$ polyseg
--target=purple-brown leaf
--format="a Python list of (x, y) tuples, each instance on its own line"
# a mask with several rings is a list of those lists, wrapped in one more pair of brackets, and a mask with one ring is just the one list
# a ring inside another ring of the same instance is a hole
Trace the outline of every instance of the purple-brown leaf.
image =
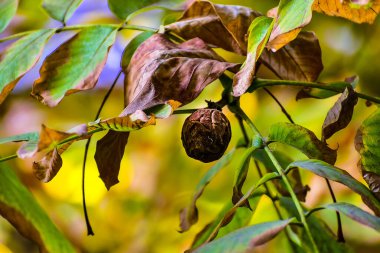
[(342, 94), (333, 106), (329, 111), (326, 117), (322, 127), (322, 141), (326, 141), (329, 138), (335, 133), (344, 128), (348, 125), (351, 120), (353, 114), (354, 108), (357, 103), (358, 99), (357, 95), (351, 86), (347, 86)]
[(206, 45), (201, 39), (197, 38), (188, 41), (181, 44), (174, 44), (162, 34), (156, 34), (151, 37), (140, 46), (132, 57), (131, 62), (126, 72), (125, 85), (127, 89), (127, 96), (126, 100), (130, 102), (123, 112), (123, 115), (134, 113), (137, 110), (144, 110), (159, 104), (163, 104), (172, 99), (180, 102), (184, 105), (194, 100), (206, 86), (215, 80), (227, 70), (234, 70), (239, 64), (230, 63), (226, 62)]
[(62, 159), (56, 147), (54, 150), (49, 152), (46, 156), (42, 158), (42, 160), (33, 163), (33, 172), (36, 177), (36, 178), (45, 183), (49, 182), (49, 181), (55, 177), (59, 170), (62, 166)]
[(310, 81), (316, 81), (323, 68), (321, 56), (321, 50), (318, 39), (313, 32), (300, 32), (297, 38), (279, 50), (275, 52), (264, 50), (259, 61), (275, 73), (279, 78), (287, 80)]
[(111, 130), (101, 139), (97, 143), (96, 149), (95, 158), (100, 175), (100, 177), (108, 190), (114, 185), (119, 182), (118, 177), (119, 172), (120, 168), (120, 164), (124, 154), (125, 147), (128, 141), (129, 136), (129, 132), (117, 132)]
[(208, 1), (194, 1), (184, 13), (178, 21), (165, 27), (167, 31), (173, 32), (186, 39), (189, 39), (199, 37), (207, 43), (214, 46), (243, 55), (247, 54), (247, 47), (246, 34), (253, 19), (261, 15), (260, 13), (256, 12), (249, 8), (241, 6), (225, 5), (213, 4)]

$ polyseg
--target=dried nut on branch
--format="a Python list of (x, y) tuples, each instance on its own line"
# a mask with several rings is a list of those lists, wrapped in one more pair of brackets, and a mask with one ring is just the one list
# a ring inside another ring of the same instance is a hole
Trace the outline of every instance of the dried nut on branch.
[(188, 117), (183, 124), (181, 140), (188, 156), (203, 162), (211, 162), (219, 159), (224, 153), (231, 139), (231, 129), (229, 121), (225, 115), (220, 111), (216, 109), (199, 109)]

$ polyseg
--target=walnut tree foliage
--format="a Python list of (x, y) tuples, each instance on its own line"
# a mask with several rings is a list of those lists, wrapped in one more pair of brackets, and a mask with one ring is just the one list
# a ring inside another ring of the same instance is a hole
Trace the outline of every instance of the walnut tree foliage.
[[(96, 144), (95, 159), (101, 179), (108, 190), (117, 183), (121, 162), (130, 134), (177, 114), (192, 114), (185, 122), (182, 134), (182, 141), (189, 156), (205, 162), (217, 160), (197, 185), (190, 201), (180, 212), (180, 233), (188, 231), (199, 219), (197, 203), (206, 187), (223, 168), (233, 160), (238, 160), (231, 191), (231, 199), (209, 224), (197, 234), (187, 252), (253, 252), (255, 248), (275, 238), (282, 230), (294, 252), (351, 252), (349, 246), (344, 243), (340, 214), (380, 232), (380, 111), (377, 110), (362, 123), (356, 134), (355, 147), (360, 157), (358, 168), (362, 174), (365, 184), (356, 179), (346, 171), (336, 167), (337, 148), (329, 146), (328, 139), (349, 124), (359, 98), (379, 105), (380, 99), (355, 91), (357, 79), (353, 78), (326, 83), (318, 78), (323, 69), (320, 46), (316, 34), (303, 28), (311, 21), (314, 12), (344, 18), (356, 23), (373, 23), (380, 8), (380, 0), (355, 1), (351, 0), (279, 0), (277, 6), (264, 14), (244, 6), (215, 4), (205, 0), (190, 1), (170, 0), (108, 0), (108, 8), (121, 22), (117, 24), (93, 24), (66, 26), (67, 22), (82, 2), (77, 0), (68, 1), (44, 0), (42, 6), (50, 17), (63, 23), (60, 27), (28, 31), (1, 38), (0, 43), (12, 41), (0, 55), (0, 106), (12, 93), (19, 80), (38, 62), (47, 42), (58, 33), (74, 31), (74, 35), (62, 43), (44, 59), (31, 91), (31, 96), (49, 107), (57, 106), (66, 96), (94, 88), (105, 65), (110, 50), (121, 30), (140, 30), (140, 34), (131, 39), (120, 56), (120, 70), (115, 81), (124, 73), (124, 108), (119, 114), (103, 119), (97, 117), (91, 122), (85, 122), (69, 130), (56, 130), (42, 124), (40, 131), (1, 138), (0, 143), (22, 142), (16, 153), (0, 159), (1, 163), (16, 158), (34, 158), (30, 168), (38, 180), (47, 183), (59, 173), (64, 161), (61, 156), (74, 142), (87, 140), (87, 148), (93, 135), (101, 132), (106, 133)], [(263, 134), (240, 107), (240, 96), (263, 89), (275, 98), (267, 88), (280, 85), (286, 87), (300, 87), (296, 99), (323, 99), (340, 94), (321, 125), (322, 138), (318, 138), (314, 132), (294, 122), (280, 103), (290, 122), (276, 122)], [(42, 252), (74, 252), (73, 246), (65, 239), (14, 173), (4, 167), (0, 169), (0, 213), (23, 235), (36, 242)], [(334, 201), (325, 205), (306, 208), (303, 204), (310, 188), (302, 183), (300, 170), (324, 177)], [(181, 12), (177, 20), (165, 19), (159, 29), (129, 24), (132, 17), (153, 9), (162, 9), (168, 14)], [(195, 100), (209, 84), (219, 79), (223, 87), (220, 101), (207, 101), (207, 109), (201, 108), (181, 110), (181, 107)], [(262, 195), (270, 197), (279, 215), (278, 220), (248, 226)], [(344, 185), (359, 196), (372, 214), (354, 205), (337, 201), (331, 188), (330, 180)], [(5, 29), (17, 11), (18, 0), (5, 0), (0, 3), (0, 32)], [(231, 132), (228, 118), (221, 111), (224, 107), (240, 122), (242, 138), (238, 143), (229, 143)], [(314, 213), (324, 209), (337, 211), (338, 231), (334, 232)], [(308, 159), (293, 161), (284, 152), (272, 150), (273, 143), (279, 143), (300, 150)], [(245, 57), (244, 63), (228, 62), (218, 54), (215, 47)], [(257, 73), (262, 63), (279, 79), (264, 79)], [(259, 169), (260, 179), (252, 185), (247, 185), (248, 172)], [(89, 236), (94, 235), (84, 208)], [(228, 144), (231, 150), (224, 154)]]

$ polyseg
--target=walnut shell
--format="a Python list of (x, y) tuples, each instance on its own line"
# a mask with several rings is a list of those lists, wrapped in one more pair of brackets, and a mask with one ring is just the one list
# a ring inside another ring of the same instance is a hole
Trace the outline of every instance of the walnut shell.
[(224, 153), (231, 139), (231, 129), (229, 121), (225, 115), (220, 111), (216, 109), (200, 109), (188, 116), (183, 125), (181, 137), (183, 145), (188, 156), (206, 163), (218, 160)]

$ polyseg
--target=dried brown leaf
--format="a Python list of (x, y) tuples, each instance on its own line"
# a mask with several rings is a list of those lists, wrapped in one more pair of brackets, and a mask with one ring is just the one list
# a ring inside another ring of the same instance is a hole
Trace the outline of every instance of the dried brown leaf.
[(323, 68), (321, 54), (321, 50), (318, 39), (313, 32), (300, 32), (297, 38), (279, 50), (275, 52), (264, 50), (259, 61), (262, 63), (275, 73), (279, 78), (287, 80), (310, 81), (316, 81)]
[(42, 158), (42, 160), (33, 163), (33, 172), (36, 177), (36, 178), (45, 183), (49, 182), (51, 180), (55, 177), (59, 170), (62, 166), (62, 159), (56, 147), (54, 150), (49, 152), (46, 156)]
[(351, 120), (353, 114), (354, 108), (357, 103), (358, 99), (357, 95), (351, 86), (347, 86), (346, 88), (339, 98), (333, 106), (329, 111), (326, 117), (322, 127), (322, 141), (326, 141), (329, 138), (335, 133), (344, 128), (348, 125)]
[(106, 187), (109, 190), (111, 187), (119, 182), (118, 177), (119, 172), (120, 168), (120, 164), (124, 154), (125, 147), (128, 141), (129, 136), (129, 132), (117, 132), (111, 130), (101, 139), (97, 142), (96, 149), (95, 158), (100, 176)]
[(201, 39), (197, 38), (188, 41), (181, 44), (175, 44), (168, 40), (165, 35), (160, 34), (156, 34), (145, 41), (136, 51), (126, 72), (125, 85), (127, 90), (126, 101), (130, 102), (122, 114), (127, 115), (133, 113), (138, 110), (144, 110), (160, 104), (164, 104), (169, 100), (174, 100), (178, 101), (184, 105), (194, 100), (208, 84), (215, 80), (227, 70), (234, 70), (239, 64), (230, 63), (226, 62), (206, 45)]
[(205, 41), (207, 43), (214, 46), (243, 55), (247, 54), (247, 47), (246, 34), (250, 25), (254, 18), (261, 16), (261, 14), (247, 7), (227, 5), (213, 4), (208, 1), (194, 1), (188, 8), (177, 22), (166, 26), (166, 30), (177, 34), (186, 39), (190, 39), (198, 37)]
[[(323, 13), (330, 16), (335, 16), (345, 18), (357, 23), (368, 23), (372, 24), (376, 18), (380, 10), (380, 0), (373, 0), (369, 3), (366, 1), (361, 2), (345, 0), (344, 1), (340, 0), (315, 0), (313, 4), (313, 10), (319, 12)], [(351, 5), (354, 3), (356, 5)]]

